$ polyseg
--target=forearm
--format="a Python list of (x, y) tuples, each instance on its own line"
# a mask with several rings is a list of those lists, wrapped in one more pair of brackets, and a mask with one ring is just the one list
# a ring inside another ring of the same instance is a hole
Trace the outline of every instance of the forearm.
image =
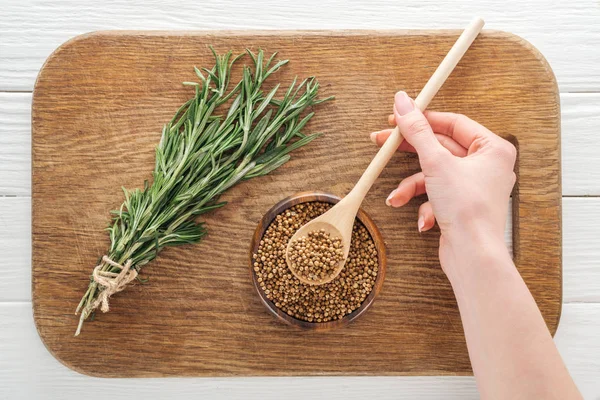
[(458, 246), (449, 246), (450, 250), (442, 257), (447, 265), (443, 265), (453, 287), (460, 311), (472, 366), (483, 399), (552, 398), (562, 399), (581, 398), (559, 354), (537, 306), (527, 287), (518, 272), (501, 240), (476, 235), (479, 239), (468, 240)]

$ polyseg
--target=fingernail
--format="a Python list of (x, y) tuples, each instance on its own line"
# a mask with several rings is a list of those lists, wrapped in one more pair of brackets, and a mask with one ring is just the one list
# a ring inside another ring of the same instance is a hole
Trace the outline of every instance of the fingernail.
[(421, 233), (423, 229), (425, 224), (424, 217), (422, 216), (420, 216), (418, 220), (418, 229), (419, 233)]
[(370, 140), (375, 144), (377, 144), (377, 132), (372, 132), (370, 135)]
[(397, 192), (398, 189), (397, 189), (393, 191), (392, 191), (388, 197), (385, 202), (387, 206), (391, 206), (391, 200)]
[(414, 105), (412, 101), (408, 95), (403, 91), (398, 91), (395, 96), (395, 107), (398, 114), (402, 116), (414, 110)]

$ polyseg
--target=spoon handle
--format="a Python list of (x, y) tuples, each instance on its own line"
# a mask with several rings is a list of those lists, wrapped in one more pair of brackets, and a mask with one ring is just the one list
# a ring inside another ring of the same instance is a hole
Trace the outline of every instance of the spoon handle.
[[(468, 49), (483, 27), (484, 21), (478, 17), (473, 20), (462, 33), (415, 100), (416, 105), (421, 111), (425, 110), (431, 101)], [(398, 127), (396, 127), (371, 162), (353, 189), (344, 199), (353, 204), (357, 210), (373, 184), (396, 151), (403, 139)]]
[(484, 25), (483, 19), (477, 17), (467, 26), (423, 88), (415, 100), (417, 106), (422, 112), (426, 109), (433, 98), (439, 90), (471, 45), (480, 32)]

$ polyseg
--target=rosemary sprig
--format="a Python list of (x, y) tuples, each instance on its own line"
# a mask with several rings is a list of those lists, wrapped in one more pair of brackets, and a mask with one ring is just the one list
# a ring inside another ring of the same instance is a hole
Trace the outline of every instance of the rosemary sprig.
[[(194, 68), (200, 82), (183, 82), (195, 88), (195, 96), (180, 107), (171, 121), (164, 126), (161, 139), (156, 149), (156, 158), (152, 183), (145, 182), (143, 189), (127, 190), (123, 188), (125, 199), (119, 210), (113, 212), (112, 224), (108, 229), (111, 242), (107, 257), (122, 266), (128, 259), (137, 271), (154, 259), (163, 247), (199, 242), (207, 233), (204, 223), (196, 221), (197, 216), (225, 205), (217, 200), (222, 193), (242, 180), (265, 175), (288, 161), (290, 152), (313, 141), (318, 134), (306, 135), (301, 132), (314, 113), (301, 117), (307, 108), (330, 99), (317, 99), (319, 84), (313, 76), (298, 83), (296, 79), (287, 89), (282, 99), (275, 99), (280, 84), (265, 94), (262, 87), (267, 78), (286, 64), (288, 60), (274, 62), (276, 52), (267, 59), (261, 49), (256, 54), (248, 50), (253, 66), (244, 66), (241, 80), (229, 91), (232, 67), (246, 52), (234, 57), (231, 52), (218, 56), (211, 47), (215, 60), (213, 69)], [(75, 312), (82, 312), (75, 336), (79, 334), (84, 321), (94, 313), (94, 303), (103, 289), (92, 279)], [(100, 270), (117, 273), (119, 269), (101, 261)], [(229, 100), (230, 104), (223, 115), (218, 114)]]

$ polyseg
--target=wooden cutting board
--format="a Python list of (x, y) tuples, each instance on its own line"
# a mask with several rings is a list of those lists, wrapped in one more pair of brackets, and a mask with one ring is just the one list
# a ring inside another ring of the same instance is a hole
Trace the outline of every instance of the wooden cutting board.
[[(77, 37), (54, 51), (40, 72), (33, 97), (33, 304), (35, 323), (42, 339), (52, 355), (71, 368), (86, 374), (109, 377), (259, 375), (467, 375), (471, 370), (458, 309), (450, 286), (439, 265), (437, 254), (439, 231), (417, 233), (417, 208), (424, 198), (415, 199), (402, 209), (387, 208), (383, 200), (402, 178), (419, 170), (415, 155), (397, 154), (362, 204), (382, 231), (388, 250), (388, 267), (383, 289), (370, 311), (347, 327), (329, 332), (302, 331), (280, 323), (266, 311), (254, 290), (248, 270), (249, 243), (258, 220), (275, 202), (296, 192), (314, 189), (345, 195), (377, 151), (367, 134), (385, 127), (395, 91), (402, 89), (415, 97), (461, 32), (455, 31), (330, 32), (101, 32)], [(150, 177), (161, 127), (193, 92), (179, 82), (195, 80), (193, 66), (213, 66), (208, 44), (220, 52), (263, 48), (292, 61), (272, 79), (289, 84), (294, 76), (318, 76), (324, 96), (335, 95), (337, 100), (321, 105), (307, 130), (325, 135), (294, 154), (292, 161), (272, 174), (240, 184), (223, 196), (229, 205), (205, 217), (211, 235), (200, 244), (164, 250), (156, 261), (142, 270), (149, 283), (133, 285), (111, 299), (111, 311), (85, 324), (81, 337), (73, 337), (78, 318), (73, 312), (89, 281), (91, 270), (107, 249), (109, 213), (123, 202), (121, 187), (138, 188)], [(431, 104), (430, 109), (463, 112), (519, 146), (518, 181), (513, 197), (514, 243), (515, 261), (541, 309), (551, 333), (556, 331), (561, 309), (561, 213), (559, 96), (553, 72), (539, 52), (521, 38), (503, 32), (485, 32), (479, 37)]]

